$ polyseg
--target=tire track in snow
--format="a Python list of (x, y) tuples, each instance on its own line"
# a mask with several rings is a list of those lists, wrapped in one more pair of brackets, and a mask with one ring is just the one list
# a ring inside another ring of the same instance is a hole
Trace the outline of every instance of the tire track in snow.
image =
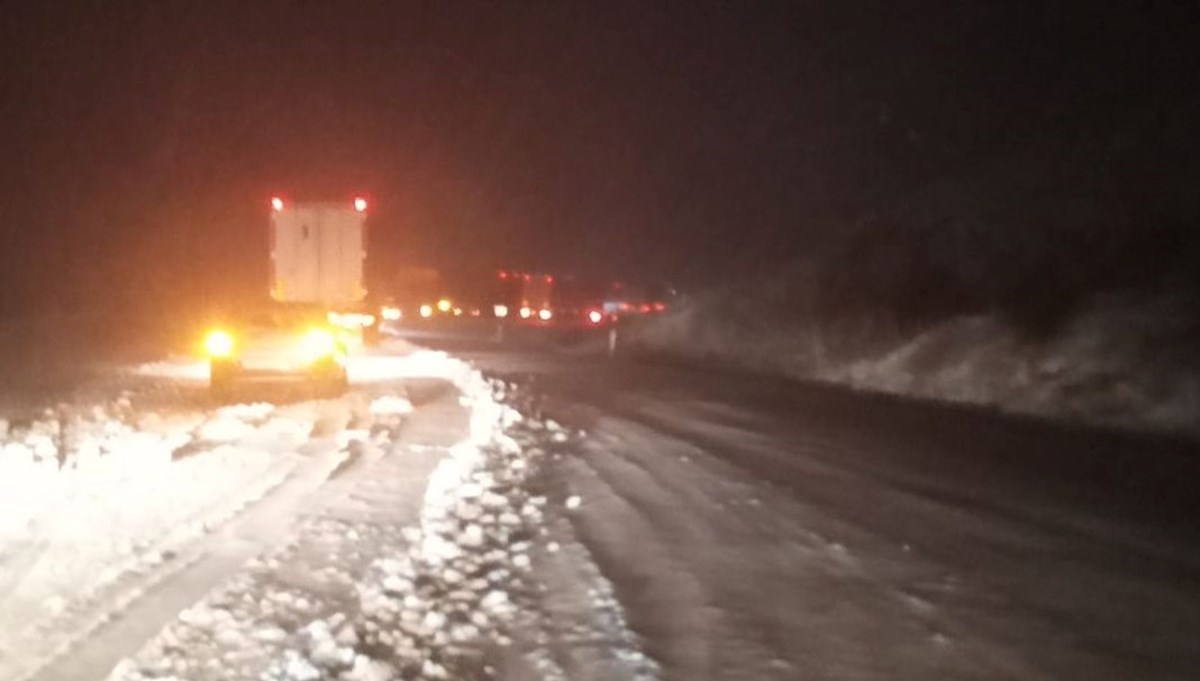
[[(654, 433), (699, 447), (714, 448), (711, 455), (696, 458), (709, 464), (716, 474), (769, 480), (763, 461), (779, 461), (776, 472), (802, 470), (812, 478), (803, 482), (803, 511), (826, 529), (808, 533), (845, 575), (882, 598), (902, 606), (902, 611), (936, 648), (962, 658), (957, 664), (987, 678), (998, 675), (1032, 679), (1054, 678), (1047, 665), (1011, 652), (1029, 646), (1028, 639), (1053, 652), (1054, 657), (1074, 660), (1060, 665), (1077, 668), (1093, 665), (1080, 651), (1099, 646), (1101, 642), (1085, 640), (1038, 600), (1018, 599), (1002, 585), (981, 583), (946, 561), (944, 554), (921, 551), (925, 537), (944, 543), (943, 517), (953, 515), (955, 533), (966, 533), (969, 543), (1027, 547), (1048, 540), (1041, 533), (1048, 517), (1025, 523), (1025, 512), (987, 516), (985, 507), (972, 504), (964, 508), (910, 486), (881, 471), (863, 470), (859, 465), (835, 466), (837, 451), (826, 446), (776, 441), (763, 434), (695, 418), (679, 406), (644, 400), (635, 412), (622, 412), (637, 432)], [(880, 507), (896, 509), (898, 517), (922, 517), (925, 522), (909, 523), (904, 531), (915, 538), (897, 554), (895, 539), (872, 523), (881, 516)], [(1019, 618), (1013, 614), (980, 616), (980, 611), (1020, 611), (1023, 624), (1015, 628), (1006, 620)], [(863, 562), (847, 546), (872, 547), (870, 562)], [(1005, 573), (1016, 573), (1029, 568), (1029, 563), (1015, 563)], [(1013, 639), (1012, 630), (1023, 630), (1027, 640)], [(996, 559), (1012, 562), (1014, 556), (1002, 551)], [(1114, 598), (1126, 595), (1107, 587)]]
[[(76, 679), (100, 669), (108, 669), (124, 654), (130, 653), (179, 611), (231, 571), (274, 540), (270, 527), (280, 521), (263, 521), (266, 517), (282, 518), (308, 493), (320, 486), (345, 456), (331, 438), (306, 441), (294, 454), (286, 455), (255, 478), (244, 481), (190, 515), (191, 523), (202, 522), (205, 530), (197, 536), (174, 539), (169, 535), (154, 544), (161, 549), (140, 552), (138, 557), (156, 554), (170, 556), (140, 570), (126, 570), (110, 587), (60, 618), (53, 627), (54, 636), (44, 639), (37, 666), (18, 678), (48, 681)], [(260, 435), (260, 428), (271, 421), (250, 426), (253, 416), (240, 421), (249, 428), (219, 447), (238, 447)]]
[(532, 598), (537, 606), (524, 631), (518, 632), (518, 645), (525, 650), (522, 665), (511, 665), (502, 676), (513, 681), (598, 681), (603, 680), (654, 681), (659, 678), (658, 664), (643, 653), (642, 642), (630, 626), (613, 586), (603, 573), (586, 545), (577, 539), (569, 519), (560, 514), (548, 513), (545, 539), (532, 558), (537, 585)]
[(659, 678), (659, 665), (644, 653), (642, 641), (630, 626), (616, 592), (587, 545), (578, 539), (570, 518), (577, 500), (555, 485), (546, 471), (576, 446), (581, 433), (569, 431), (552, 420), (542, 420), (539, 410), (530, 406), (529, 411), (540, 415), (527, 420), (533, 441), (526, 445), (535, 455), (537, 466), (530, 483), (532, 487), (550, 491), (558, 503), (546, 504), (543, 526), (539, 530), (532, 556), (531, 584), (523, 599), (527, 606), (521, 626), (515, 627), (516, 648), (523, 652), (516, 658), (510, 655), (500, 677), (514, 681), (605, 680), (653, 681)]
[[(313, 517), (298, 531), (299, 542), (235, 578), (188, 611), (133, 660), (113, 674), (120, 679), (157, 679), (181, 675), (198, 679), (264, 678), (313, 679), (372, 674), (371, 678), (490, 678), (489, 660), (503, 658), (506, 627), (519, 608), (515, 594), (528, 570), (531, 526), (539, 521), (544, 500), (528, 498), (523, 482), (530, 463), (519, 443), (504, 433), (519, 416), (497, 403), (483, 378), (455, 367), (464, 396), (445, 395), (455, 407), (469, 407), (469, 438), (438, 442), (447, 435), (445, 424), (427, 424), (415, 417), (405, 437), (424, 437), (429, 441), (408, 442), (408, 456), (374, 458), (369, 448), (359, 464), (328, 484), (338, 490), (336, 503), (312, 508)], [(423, 495), (405, 494), (392, 483), (406, 471), (425, 490)], [(385, 502), (399, 495), (418, 506), (407, 511)], [(412, 463), (418, 457), (434, 468), (432, 472)], [(334, 583), (322, 584), (331, 570)]]
[[(964, 611), (990, 596), (959, 582), (953, 590), (929, 588), (955, 578), (942, 566), (895, 546), (841, 514), (794, 498), (792, 493), (742, 466), (732, 440), (749, 442), (752, 448), (777, 448), (776, 457), (791, 447), (753, 432), (743, 438), (737, 428), (721, 427), (724, 448), (718, 456), (707, 451), (704, 437), (681, 435), (679, 428), (659, 429), (656, 417), (638, 417), (631, 421), (592, 416), (595, 444), (588, 450), (588, 464), (618, 458), (649, 476), (676, 498), (678, 507), (691, 509), (680, 516), (718, 528), (711, 540), (694, 540), (695, 546), (718, 546), (723, 542), (747, 542), (747, 561), (754, 550), (760, 551), (756, 564), (743, 570), (747, 580), (736, 577), (737, 556), (721, 577), (720, 563), (699, 552), (698, 562), (688, 560), (689, 569), (709, 570), (704, 580), (714, 586), (714, 598), (742, 638), (753, 638), (776, 655), (768, 665), (753, 660), (748, 668), (731, 665), (727, 673), (760, 678), (789, 678), (812, 664), (859, 669), (864, 678), (889, 678), (892, 672), (878, 667), (873, 661), (898, 654), (867, 654), (864, 647), (872, 643), (900, 652), (898, 659), (912, 657), (906, 648), (926, 650), (916, 667), (961, 678), (1050, 678), (1045, 670), (988, 639), (994, 624)], [(832, 640), (823, 632), (808, 632), (801, 638), (794, 632), (810, 628), (795, 613), (814, 608), (817, 622), (838, 616), (850, 636)], [(617, 473), (609, 480), (612, 486), (637, 489), (632, 475)], [(653, 494), (642, 508), (643, 516), (659, 522)], [(755, 588), (769, 592), (775, 581), (777, 597), (764, 601)], [(778, 607), (775, 626), (763, 620), (773, 607)], [(832, 643), (831, 650), (813, 649), (814, 640)], [(718, 647), (738, 642), (734, 637), (715, 640)], [(618, 536), (616, 546), (637, 545)], [(842, 602), (828, 598), (837, 592), (846, 594)], [(607, 450), (608, 458), (595, 456), (595, 450)], [(648, 608), (630, 604), (634, 614)], [(757, 607), (738, 602), (759, 600)], [(711, 432), (706, 422), (695, 426)], [(681, 543), (685, 553), (694, 548)]]
[[(708, 560), (682, 548), (710, 545), (721, 541), (722, 529), (708, 523), (712, 510), (712, 498), (675, 491), (675, 485), (663, 484), (648, 468), (614, 453), (605, 442), (587, 443), (581, 456), (567, 461), (565, 473), (578, 482), (587, 506), (572, 518), (576, 531), (623, 599), (638, 604), (630, 622), (647, 640), (652, 654), (678, 678), (695, 678), (749, 670), (763, 661), (779, 660), (784, 653), (760, 637), (761, 630), (749, 629), (737, 622), (736, 611), (724, 608), (719, 595), (697, 573), (697, 560)], [(636, 555), (613, 555), (614, 546), (634, 548)], [(588, 474), (604, 487), (587, 489)], [(713, 648), (711, 641), (723, 641), (727, 644)]]

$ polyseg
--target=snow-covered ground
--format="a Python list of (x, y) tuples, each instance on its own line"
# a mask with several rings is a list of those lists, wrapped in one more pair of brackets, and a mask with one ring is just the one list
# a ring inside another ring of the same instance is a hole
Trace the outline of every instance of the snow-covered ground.
[[(483, 351), (468, 362), (397, 343), (353, 359), (351, 389), (341, 397), (318, 399), (287, 393), (284, 399), (217, 405), (200, 390), (203, 369), (185, 361), (154, 362), (126, 373), (106, 401), (76, 399), (39, 416), (5, 422), (0, 440), (0, 679), (145, 681), (235, 679), (380, 681), (390, 679), (926, 679), (1187, 678), (1198, 661), (1196, 594), (1183, 575), (1196, 574), (1197, 556), (1177, 513), (1188, 492), (1166, 468), (1131, 469), (1141, 454), (1064, 429), (790, 383), (593, 358)], [(1167, 452), (1153, 460), (1188, 472), (1191, 459)]]
[[(221, 533), (270, 498), (275, 501), (316, 486), (346, 461), (365, 424), (383, 422), (412, 409), (396, 376), (429, 376), (447, 380), (465, 369), (438, 352), (374, 357), (359, 379), (378, 383), (374, 390), (357, 392), (340, 401), (309, 401), (277, 406), (263, 402), (212, 407), (201, 399), (148, 399), (139, 383), (115, 381), (110, 400), (89, 402), (64, 402), (35, 418), (0, 420), (0, 679), (24, 678), (51, 662), (74, 655), (73, 646), (93, 635), (156, 589), (187, 571), (218, 545)], [(135, 374), (197, 379), (194, 363), (176, 362), (137, 367)]]
[(1196, 433), (1200, 418), (1200, 368), (1191, 349), (1193, 343), (1188, 326), (1194, 313), (1168, 301), (1107, 300), (1098, 302), (1046, 338), (1026, 339), (1000, 317), (986, 315), (950, 319), (911, 336), (899, 336), (883, 324), (832, 325), (794, 320), (789, 313), (751, 297), (727, 293), (703, 296), (631, 330), (629, 339), (641, 347), (664, 353), (716, 359), (759, 370), (848, 385), (858, 389), (993, 406), (1006, 411), (1060, 417), (1097, 424)]
[(268, 405), (230, 406), (207, 414), (195, 411), (135, 411), (125, 399), (108, 404), (65, 408), (27, 424), (8, 424), (0, 459), (0, 593), (7, 594), (0, 602), (0, 678), (17, 677), (100, 623), (115, 602), (135, 597), (137, 588), (126, 585), (132, 575), (143, 585), (178, 567), (181, 547), (206, 534), (275, 487), (298, 465), (297, 448), (308, 439), (316, 417), (309, 409), (274, 409)]
[[(511, 593), (524, 546), (512, 537), (539, 513), (537, 504), (526, 499), (520, 485), (525, 463), (522, 453), (503, 433), (520, 415), (492, 398), (492, 385), (463, 364), (432, 353), (410, 363), (434, 368), (432, 375), (455, 382), (466, 411), (465, 436), (447, 447), (382, 431), (362, 442), (360, 456), (370, 464), (349, 470), (307, 515), (280, 552), (257, 559), (249, 569), (188, 610), (136, 656), (119, 666), (113, 679), (200, 678), (388, 678), (402, 670), (417, 671), (431, 678), (448, 678), (449, 670), (478, 661), (478, 654), (463, 653), (499, 636), (500, 626), (513, 611)], [(418, 504), (405, 499), (422, 485), (396, 485), (416, 448), (434, 463)], [(388, 375), (431, 376), (410, 366)], [(445, 425), (416, 423), (438, 435)], [(445, 418), (419, 411), (412, 419)], [(389, 403), (379, 399), (373, 412), (386, 411)]]
[[(445, 447), (415, 443), (405, 435), (392, 442), (379, 437), (364, 446), (374, 464), (349, 472), (276, 554), (265, 556), (185, 613), (135, 656), (122, 663), (109, 677), (115, 681), (159, 679), (303, 679), (640, 678), (611, 671), (628, 671), (631, 658), (650, 670), (654, 666), (639, 655), (613, 596), (594, 566), (584, 579), (567, 584), (574, 606), (566, 616), (597, 621), (564, 637), (558, 617), (541, 608), (541, 594), (548, 590), (533, 563), (559, 547), (546, 541), (545, 517), (557, 515), (547, 497), (535, 493), (533, 479), (550, 450), (567, 444), (566, 430), (554, 422), (524, 416), (506, 403), (514, 386), (485, 380), (475, 371), (456, 371), (456, 381), (469, 424), (466, 437)], [(405, 522), (405, 488), (392, 480), (406, 465), (404, 458), (439, 449), (437, 462), (415, 507), (415, 522)], [(581, 631), (596, 639), (621, 644), (597, 651), (588, 660), (569, 662)], [(592, 564), (583, 554), (572, 563), (580, 570)], [(417, 409), (408, 432), (428, 415)]]
[[(566, 429), (535, 414), (522, 415), (517, 386), (487, 379), (462, 360), (401, 345), (353, 357), (350, 367), (352, 389), (342, 398), (212, 405), (201, 390), (206, 367), (185, 358), (137, 366), (108, 401), (64, 403), (35, 419), (2, 423), (0, 442), (0, 680), (102, 678), (122, 679), (228, 679), (551, 678), (612, 678), (611, 670), (654, 669), (640, 654), (607, 583), (583, 552), (565, 568), (574, 577), (554, 590), (576, 609), (551, 616), (541, 605), (547, 583), (533, 571), (535, 562), (570, 551), (547, 550), (547, 518), (558, 518), (576, 500), (550, 499), (536, 490), (541, 462), (570, 444)], [(580, 611), (591, 635), (620, 644), (574, 663), (559, 649), (576, 647), (557, 622)]]

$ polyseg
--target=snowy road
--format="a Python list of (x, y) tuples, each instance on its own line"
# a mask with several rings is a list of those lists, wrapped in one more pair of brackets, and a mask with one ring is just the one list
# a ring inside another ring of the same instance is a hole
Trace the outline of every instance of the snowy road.
[[(934, 405), (922, 405), (722, 371), (583, 357), (494, 351), (459, 344), (459, 355), (508, 379), (536, 387), (546, 413), (585, 433), (574, 450), (547, 465), (542, 474), (553, 498), (576, 496), (579, 507), (550, 521), (551, 538), (560, 548), (547, 565), (563, 564), (562, 552), (589, 556), (612, 587), (631, 631), (666, 679), (1195, 679), (1200, 661), (1200, 524), (1195, 520), (1200, 454), (1193, 445), (1058, 427)], [(587, 657), (588, 647), (576, 639), (572, 655)]]
[(397, 344), (354, 358), (348, 394), (327, 400), (285, 391), (258, 400), (214, 405), (197, 389), (203, 368), (183, 361), (155, 364), (37, 417), (3, 423), (0, 496), (0, 679), (349, 679), (1191, 679), (1200, 663), (1200, 528), (1192, 515), (1200, 462), (1189, 445), (1061, 428), (718, 371), (460, 344), (452, 356)]

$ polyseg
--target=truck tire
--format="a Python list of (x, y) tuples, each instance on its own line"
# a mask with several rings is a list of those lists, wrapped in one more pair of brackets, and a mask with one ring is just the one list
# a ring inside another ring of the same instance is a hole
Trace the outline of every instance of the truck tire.
[(345, 393), (349, 387), (347, 368), (342, 364), (331, 361), (315, 367), (311, 378), (317, 391), (323, 395), (339, 396)]

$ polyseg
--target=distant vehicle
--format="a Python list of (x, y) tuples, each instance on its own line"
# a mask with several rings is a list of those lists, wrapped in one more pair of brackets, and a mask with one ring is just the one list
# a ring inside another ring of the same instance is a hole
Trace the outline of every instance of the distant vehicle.
[(349, 342), (347, 330), (330, 322), (328, 310), (322, 305), (288, 304), (273, 303), (223, 316), (216, 327), (209, 331), (204, 344), (210, 363), (210, 386), (215, 393), (227, 392), (242, 382), (296, 378), (310, 381), (320, 387), (335, 391), (344, 390), (348, 382), (346, 363)]
[(616, 321), (617, 317), (613, 310), (606, 309), (606, 304), (613, 299), (615, 291), (613, 284), (599, 280), (567, 275), (559, 278), (554, 294), (554, 318), (557, 326), (561, 328), (592, 328), (605, 326)]
[(677, 296), (675, 289), (669, 285), (632, 285), (619, 281), (612, 284), (603, 304), (604, 311), (617, 317), (625, 317), (661, 313), (667, 310), (667, 301)]
[(560, 278), (554, 294), (555, 318), (557, 326), (564, 328), (585, 328), (606, 326), (624, 319), (665, 312), (669, 301), (677, 297), (674, 289), (668, 285), (632, 285), (619, 281), (605, 282), (601, 280), (581, 278), (567, 275)]
[(449, 277), (434, 268), (408, 267), (398, 274), (380, 311), (381, 316), (391, 321), (403, 319), (413, 325), (448, 317), (499, 322), (498, 333), (511, 326), (551, 329), (590, 329), (615, 324), (619, 319), (663, 312), (674, 293), (670, 287), (630, 286), (620, 282), (591, 278), (507, 269), (488, 274), (461, 272)]
[(390, 321), (398, 321), (415, 322), (452, 312), (452, 307), (447, 296), (446, 285), (440, 270), (430, 267), (408, 266), (399, 269), (392, 278), (389, 284), (389, 291), (384, 304), (380, 309), (381, 316), (388, 316)]
[(553, 302), (555, 282), (554, 276), (549, 274), (538, 274), (526, 272), (503, 270), (498, 272), (490, 302), (493, 316), (499, 319), (518, 323), (539, 324), (546, 324), (552, 321), (554, 316)]
[(603, 327), (617, 322), (620, 318), (659, 313), (667, 309), (667, 301), (676, 295), (670, 286), (631, 286), (621, 282), (567, 275), (562, 276), (502, 269), (493, 280), (486, 307), (491, 307), (495, 318), (518, 324), (566, 329)]

